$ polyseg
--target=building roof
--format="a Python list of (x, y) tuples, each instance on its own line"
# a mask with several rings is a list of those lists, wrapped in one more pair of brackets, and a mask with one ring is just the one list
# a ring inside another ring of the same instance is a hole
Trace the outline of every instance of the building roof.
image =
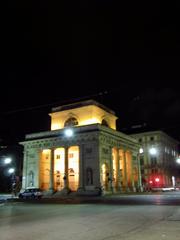
[(162, 135), (167, 138), (176, 143), (177, 144), (179, 144), (180, 142), (172, 137), (170, 136), (166, 133), (160, 130), (156, 130), (158, 131), (151, 131), (141, 132), (133, 134), (128, 134), (131, 136), (146, 136), (158, 134)]
[(81, 101), (69, 104), (63, 105), (62, 106), (54, 107), (52, 108), (52, 112), (57, 112), (61, 111), (68, 110), (76, 108), (84, 107), (85, 106), (93, 105), (101, 108), (107, 112), (111, 114), (115, 115), (115, 112), (102, 104), (94, 100), (90, 99), (90, 100)]

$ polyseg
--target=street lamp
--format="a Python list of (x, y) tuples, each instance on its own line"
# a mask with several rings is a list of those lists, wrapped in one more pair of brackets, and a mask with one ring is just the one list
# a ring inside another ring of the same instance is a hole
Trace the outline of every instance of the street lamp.
[(180, 158), (179, 156), (176, 160), (177, 163), (180, 164)]
[(72, 129), (70, 128), (66, 128), (68, 129), (65, 129), (64, 133), (66, 137), (72, 137), (73, 135), (74, 134)]
[(15, 169), (13, 168), (9, 168), (8, 171), (9, 174), (11, 174), (15, 173)]
[(153, 147), (149, 149), (149, 153), (152, 155), (156, 155), (157, 151), (157, 149)]
[(140, 155), (141, 154), (144, 152), (143, 148), (140, 148), (139, 151)]
[(4, 159), (4, 164), (10, 164), (12, 161), (12, 159), (8, 157)]

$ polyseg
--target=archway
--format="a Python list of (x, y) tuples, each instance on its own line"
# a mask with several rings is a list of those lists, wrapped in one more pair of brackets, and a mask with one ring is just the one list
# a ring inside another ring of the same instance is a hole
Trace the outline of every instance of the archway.
[(63, 178), (65, 173), (65, 152), (64, 148), (56, 148), (54, 152), (54, 189), (57, 191), (59, 191), (63, 189), (64, 187), (64, 182)]
[(77, 146), (73, 146), (69, 148), (68, 155), (68, 175), (69, 187), (71, 190), (72, 191), (77, 191), (77, 190), (79, 186), (79, 147)]
[(101, 170), (101, 180), (102, 186), (105, 191), (108, 190), (108, 185), (109, 173), (109, 169), (106, 163), (104, 163), (103, 165), (102, 163)]

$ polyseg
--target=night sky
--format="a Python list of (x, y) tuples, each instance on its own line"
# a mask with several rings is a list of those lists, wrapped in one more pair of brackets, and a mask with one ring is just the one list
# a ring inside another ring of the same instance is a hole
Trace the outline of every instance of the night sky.
[[(46, 1), (9, 1), (4, 9), (2, 14), (1, 41), (1, 69), (0, 73), (1, 79), (0, 110), (0, 136), (9, 144), (23, 140), (26, 133), (50, 130), (50, 119), (48, 115), (52, 107), (80, 100), (91, 98), (99, 101), (115, 111), (119, 119), (117, 123), (119, 130), (128, 133), (145, 130), (162, 130), (180, 141), (180, 94), (178, 83), (180, 76), (180, 36), (179, 15), (180, 7), (177, 0), (171, 3), (160, 5), (158, 1), (140, 4), (137, 1), (117, 4), (112, 1), (103, 0), (99, 1), (85, 1), (59, 1), (59, 4)], [(142, 125), (139, 129), (131, 126)]]

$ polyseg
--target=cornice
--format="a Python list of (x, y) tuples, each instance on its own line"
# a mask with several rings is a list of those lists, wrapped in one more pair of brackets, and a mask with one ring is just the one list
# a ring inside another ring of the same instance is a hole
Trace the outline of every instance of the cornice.
[(47, 138), (32, 140), (21, 142), (20, 144), (24, 146), (26, 148), (24, 149), (35, 148), (43, 149), (46, 148), (50, 148), (63, 147), (67, 146), (80, 145), (80, 144), (92, 141), (98, 141), (98, 134), (96, 133), (89, 133), (87, 134), (78, 134), (77, 136), (68, 138), (66, 137), (59, 137)]

